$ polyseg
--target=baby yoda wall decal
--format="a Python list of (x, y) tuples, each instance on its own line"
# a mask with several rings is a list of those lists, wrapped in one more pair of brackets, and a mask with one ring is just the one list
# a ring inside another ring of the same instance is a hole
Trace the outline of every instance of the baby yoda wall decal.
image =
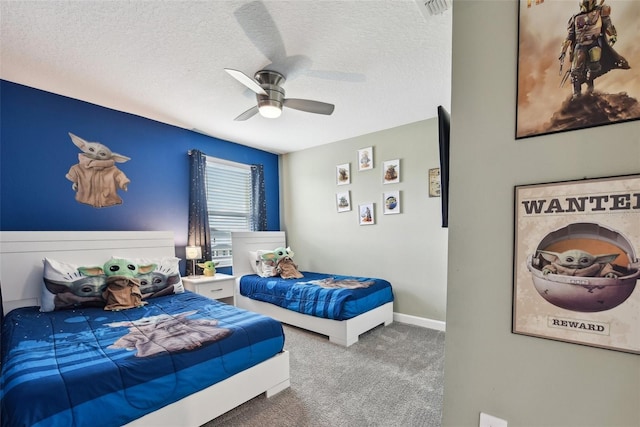
[(552, 273), (562, 275), (584, 277), (596, 277), (615, 278), (623, 275), (614, 269), (611, 263), (618, 257), (618, 254), (609, 254), (593, 255), (585, 251), (577, 249), (573, 249), (560, 253), (540, 250), (539, 253), (549, 263), (542, 268), (542, 274), (547, 275)]
[(72, 142), (83, 152), (78, 154), (78, 164), (72, 166), (66, 176), (73, 183), (72, 188), (76, 193), (76, 200), (80, 203), (87, 204), (99, 208), (122, 204), (122, 200), (117, 193), (118, 188), (126, 191), (130, 181), (123, 172), (116, 167), (114, 163), (124, 163), (131, 158), (113, 152), (103, 144), (96, 142), (89, 142), (69, 132)]

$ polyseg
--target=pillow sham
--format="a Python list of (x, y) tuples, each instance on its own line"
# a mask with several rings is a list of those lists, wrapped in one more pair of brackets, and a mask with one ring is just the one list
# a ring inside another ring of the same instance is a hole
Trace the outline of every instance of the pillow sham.
[(278, 274), (276, 270), (275, 265), (272, 261), (267, 261), (262, 259), (262, 256), (264, 253), (273, 252), (272, 250), (259, 250), (255, 251), (249, 251), (249, 257), (251, 264), (252, 269), (254, 273), (262, 277), (272, 277)]
[(88, 276), (83, 275), (77, 270), (80, 266), (70, 263), (63, 262), (48, 258), (44, 258), (43, 263), (44, 268), (43, 275), (43, 285), (41, 294), (40, 309), (41, 312), (46, 312), (65, 309), (70, 309), (82, 306), (95, 306), (102, 307), (106, 304), (102, 297), (102, 293), (106, 287), (106, 275)]
[(173, 294), (184, 293), (184, 288), (180, 274), (179, 266), (180, 258), (174, 257), (142, 258), (137, 258), (112, 256), (112, 259), (127, 259), (138, 265), (146, 265), (155, 264), (155, 268), (151, 272), (144, 274), (140, 274), (136, 277), (140, 280), (140, 288), (143, 299)]

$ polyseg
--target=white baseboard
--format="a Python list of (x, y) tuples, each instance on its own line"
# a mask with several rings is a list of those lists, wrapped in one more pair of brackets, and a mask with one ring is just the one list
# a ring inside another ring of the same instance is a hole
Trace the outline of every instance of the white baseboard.
[(393, 317), (394, 322), (404, 323), (436, 330), (443, 331), (443, 333), (446, 329), (446, 322), (419, 317), (405, 314), (398, 313), (394, 312)]

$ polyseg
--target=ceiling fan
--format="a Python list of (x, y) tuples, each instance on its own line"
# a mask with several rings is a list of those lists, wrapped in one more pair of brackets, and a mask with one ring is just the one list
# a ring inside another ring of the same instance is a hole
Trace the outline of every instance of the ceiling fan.
[(302, 111), (317, 114), (332, 115), (335, 105), (318, 101), (304, 99), (290, 98), (285, 98), (285, 90), (281, 85), (285, 82), (285, 77), (281, 74), (275, 71), (267, 70), (261, 70), (255, 73), (255, 78), (252, 78), (240, 71), (233, 69), (225, 68), (225, 71), (241, 83), (256, 93), (257, 105), (252, 107), (235, 118), (236, 121), (243, 121), (249, 119), (259, 112), (263, 117), (270, 118), (277, 118), (282, 114), (282, 106)]

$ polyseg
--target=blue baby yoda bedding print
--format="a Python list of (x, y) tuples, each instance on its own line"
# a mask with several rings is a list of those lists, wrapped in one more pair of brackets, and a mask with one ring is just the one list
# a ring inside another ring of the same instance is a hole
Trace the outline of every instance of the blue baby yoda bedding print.
[(265, 278), (257, 275), (247, 275), (242, 277), (240, 281), (240, 294), (253, 299), (271, 303), (287, 309), (309, 315), (336, 320), (344, 320), (352, 318), (394, 300), (391, 284), (387, 281), (382, 279), (337, 275), (302, 271), (303, 278), (297, 279), (284, 279), (278, 276)]
[(0, 400), (3, 427), (16, 426), (115, 426), (124, 424), (216, 383), (267, 359), (283, 350), (284, 340), (282, 325), (273, 319), (212, 300), (191, 292), (150, 299), (145, 306), (119, 311), (106, 311), (101, 308), (90, 307), (42, 313), (35, 307), (20, 308), (9, 312), (4, 320), (2, 335), (2, 370)]

